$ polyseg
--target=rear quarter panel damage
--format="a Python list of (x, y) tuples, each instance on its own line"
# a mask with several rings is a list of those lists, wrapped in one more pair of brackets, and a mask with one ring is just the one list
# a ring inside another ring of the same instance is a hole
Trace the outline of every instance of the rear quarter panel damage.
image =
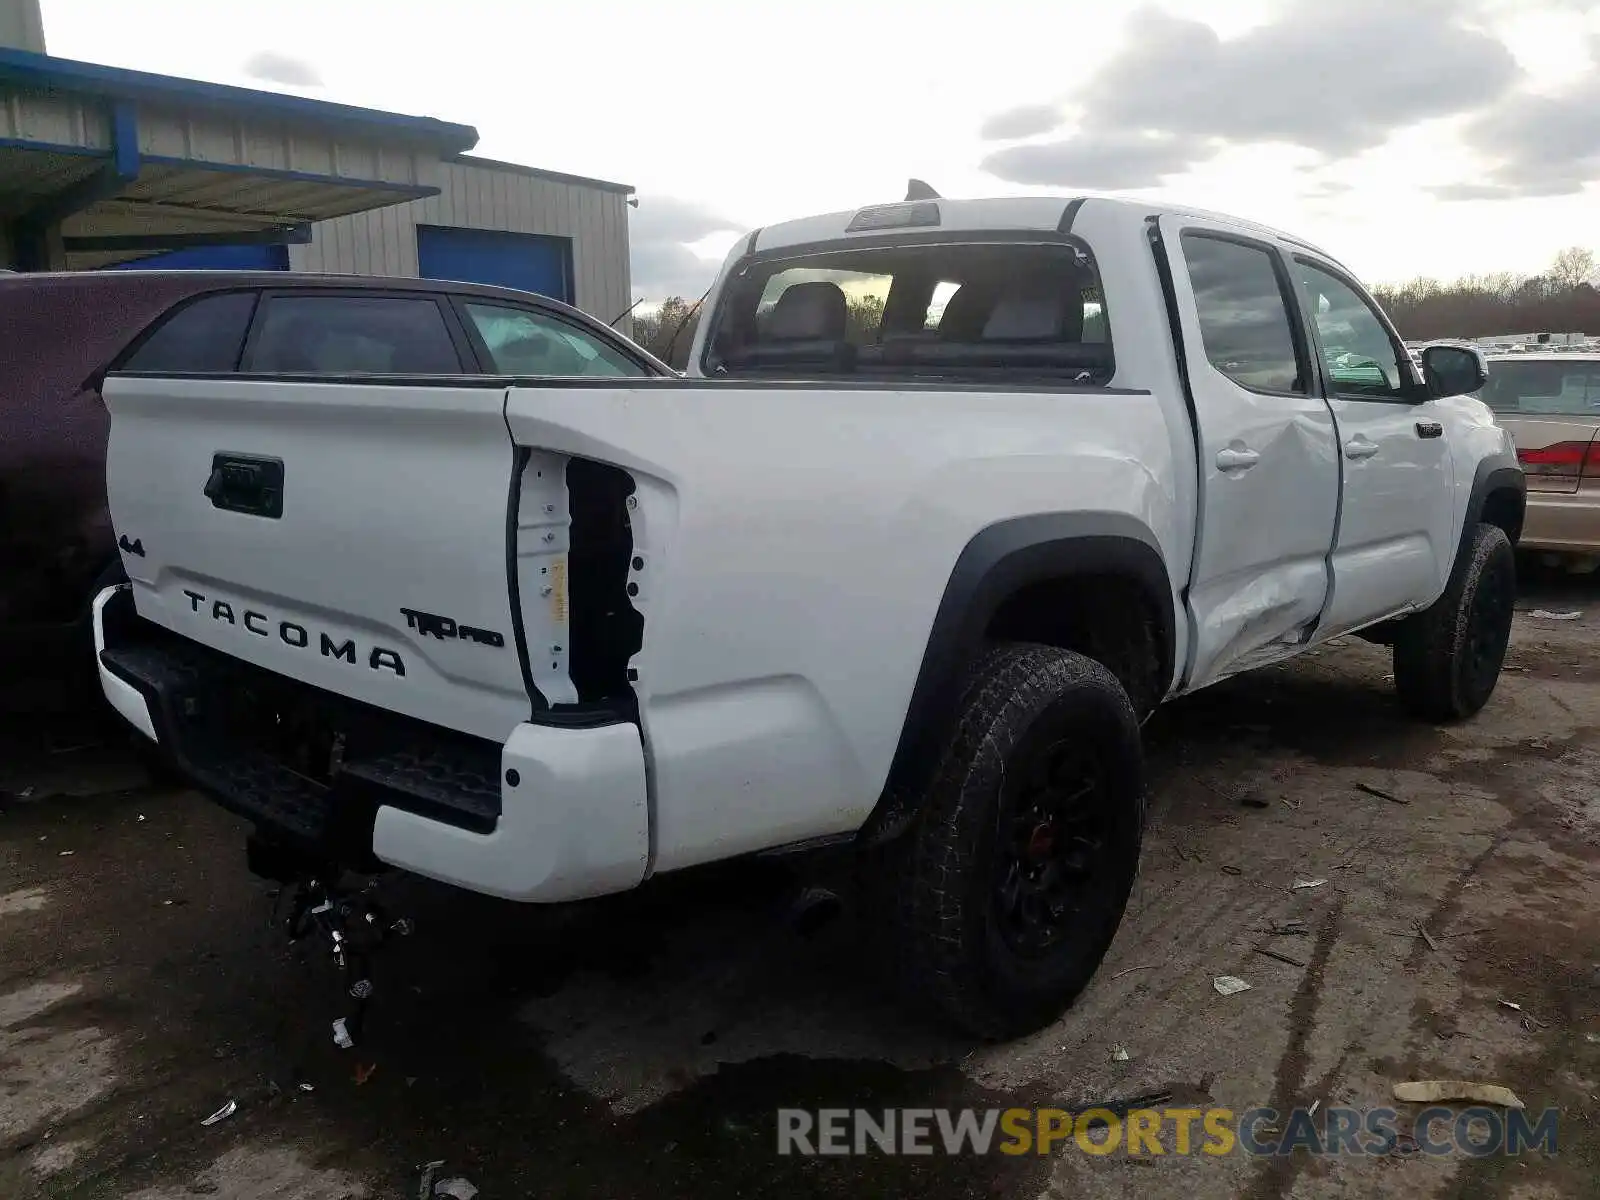
[(961, 552), (981, 530), (1021, 514), (1113, 513), (1146, 529), (1165, 559), (1186, 559), (1190, 530), (1175, 496), (1177, 470), (1165, 412), (1153, 395), (1121, 392), (956, 391), (668, 384), (628, 388), (512, 387), (506, 417), (518, 444), (620, 465), (638, 482), (634, 549), (646, 551), (644, 644), (632, 664), (652, 773), (654, 869), (663, 870), (860, 827), (882, 793), (941, 597)]

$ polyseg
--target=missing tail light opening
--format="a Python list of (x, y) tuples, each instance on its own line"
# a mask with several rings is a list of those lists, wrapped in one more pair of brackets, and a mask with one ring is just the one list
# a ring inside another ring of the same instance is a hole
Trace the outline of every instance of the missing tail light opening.
[(633, 479), (622, 469), (575, 457), (568, 462), (566, 476), (571, 520), (568, 571), (571, 652), (568, 670), (580, 704), (631, 707), (633, 695), (628, 676), (629, 661), (641, 648), (644, 620), (630, 601), (627, 589), (633, 539), (627, 499), (636, 491)]

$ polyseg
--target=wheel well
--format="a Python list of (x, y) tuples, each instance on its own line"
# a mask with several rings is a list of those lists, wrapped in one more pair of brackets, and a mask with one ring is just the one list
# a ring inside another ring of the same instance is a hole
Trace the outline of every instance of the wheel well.
[(1120, 679), (1142, 717), (1162, 699), (1171, 680), (1177, 638), (1171, 586), (1157, 541), (1140, 522), (1117, 514), (1056, 513), (1018, 517), (986, 527), (967, 544), (954, 565), (934, 619), (880, 800), (858, 836), (866, 845), (888, 840), (909, 827), (946, 746), (965, 678), (987, 645), (997, 640), (1029, 641), (1071, 650), (1097, 659)]
[(1519, 541), (1525, 515), (1525, 497), (1514, 488), (1497, 488), (1486, 495), (1480, 516), (1482, 522), (1494, 525), (1502, 529), (1514, 545)]
[(1105, 665), (1123, 684), (1141, 717), (1153, 710), (1162, 697), (1170, 680), (1160, 678), (1164, 661), (1161, 628), (1153, 601), (1138, 579), (1123, 575), (1108, 573), (1049, 578), (1028, 584), (1007, 597), (997, 608), (984, 631), (985, 641), (1035, 642), (1081, 653)]

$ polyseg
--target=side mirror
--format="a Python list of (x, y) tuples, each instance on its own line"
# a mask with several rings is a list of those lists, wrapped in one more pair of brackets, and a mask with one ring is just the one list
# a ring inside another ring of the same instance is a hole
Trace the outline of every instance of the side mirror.
[(1481, 353), (1470, 346), (1436, 345), (1424, 348), (1421, 356), (1424, 379), (1431, 397), (1440, 398), (1469, 394), (1481, 390), (1488, 378), (1487, 362)]

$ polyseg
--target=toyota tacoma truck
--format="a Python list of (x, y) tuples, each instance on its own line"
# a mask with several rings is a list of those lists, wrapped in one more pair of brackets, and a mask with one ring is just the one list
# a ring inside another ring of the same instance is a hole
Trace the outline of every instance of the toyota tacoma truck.
[(743, 236), (714, 284), (682, 380), (141, 369), (114, 361), (100, 385), (110, 416), (108, 495), (127, 580), (95, 599), (99, 670), (108, 699), (219, 803), (254, 822), (256, 848), (311, 870), (397, 868), (512, 901), (562, 902), (635, 888), (653, 877), (736, 855), (846, 843), (859, 847), (896, 969), (913, 994), (977, 1035), (1011, 1036), (1053, 1021), (1089, 981), (1114, 935), (1136, 874), (1145, 809), (1140, 723), (1160, 703), (1353, 632), (1391, 646), (1401, 706), (1430, 722), (1469, 717), (1491, 697), (1510, 633), (1525, 483), (1510, 440), (1473, 393), (1486, 381), (1483, 359), (1465, 347), (1429, 347), (1418, 370), (1387, 318), (1346, 268), (1306, 241), (1229, 217), (1115, 198), (929, 199), (795, 220)]

